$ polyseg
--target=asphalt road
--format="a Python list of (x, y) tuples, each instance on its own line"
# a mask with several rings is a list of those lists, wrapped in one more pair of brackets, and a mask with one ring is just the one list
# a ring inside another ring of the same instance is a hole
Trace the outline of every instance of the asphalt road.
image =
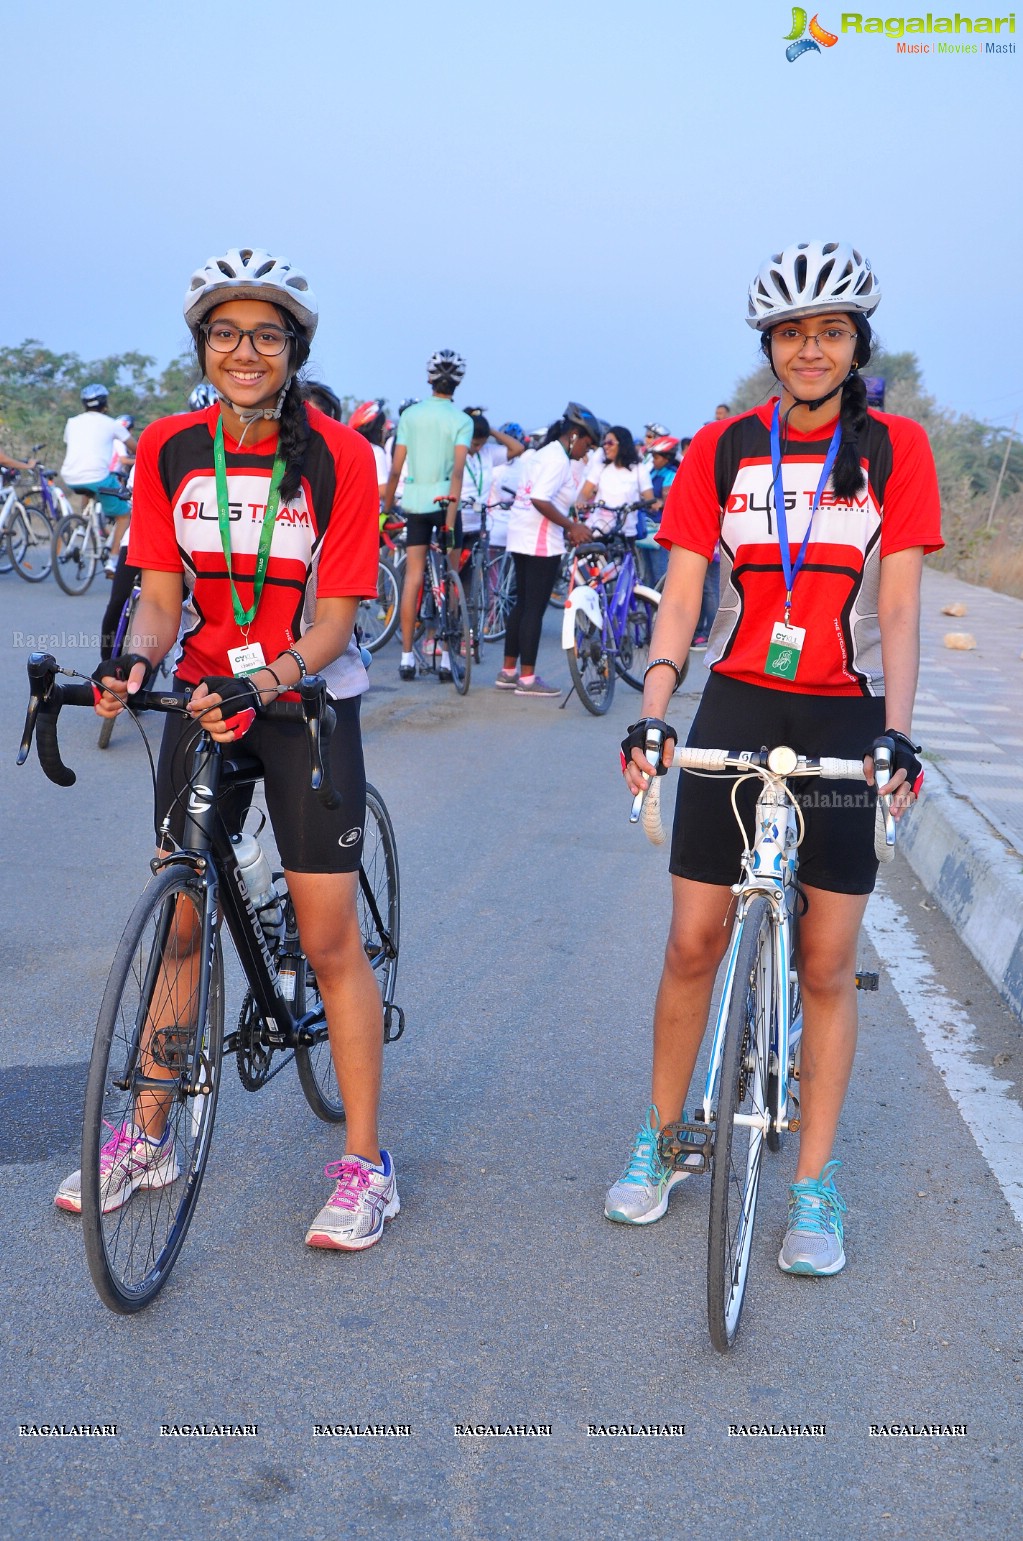
[[(320, 1169), (341, 1152), (336, 1132), (313, 1119), (290, 1072), (252, 1098), (227, 1066), (200, 1209), (172, 1280), (148, 1313), (116, 1319), (95, 1298), (75, 1221), (51, 1206), (58, 1181), (77, 1164), (81, 1100), (99, 995), (122, 925), (146, 875), (152, 797), (142, 744), (124, 723), (103, 755), (90, 714), (67, 712), (61, 742), (79, 783), (64, 791), (13, 760), (24, 712), (24, 653), (42, 637), (62, 661), (91, 668), (104, 592), (73, 599), (0, 576), (0, 786), (3, 794), (0, 1037), (3, 1181), (3, 1457), (0, 1533), (13, 1536), (609, 1537), (700, 1529), (715, 1536), (1006, 1537), (1019, 1535), (1022, 1236), (1013, 1210), (918, 1029), (918, 1014), (865, 935), (862, 964), (883, 969), (880, 993), (861, 997), (862, 1040), (839, 1140), (849, 1266), (833, 1281), (785, 1278), (775, 1264), (795, 1150), (768, 1159), (742, 1334), (727, 1359), (711, 1349), (704, 1320), (707, 1180), (676, 1189), (665, 1221), (638, 1231), (607, 1224), (601, 1204), (646, 1107), (650, 1018), (669, 906), (665, 859), (628, 826), (616, 744), (639, 699), (622, 685), (608, 719), (492, 691), (493, 655), (464, 701), (431, 680), (398, 687), (394, 644), (377, 662), (364, 716), (369, 770), (395, 818), (402, 872), (402, 946), (398, 996), (408, 1015), (406, 1039), (386, 1051), (382, 1137), (394, 1154), (403, 1209), (380, 1245), (361, 1255), (312, 1253), (302, 1244), (306, 1223), (330, 1191)], [(904, 863), (895, 863), (873, 933), (893, 961), (909, 946), (929, 960), (928, 1007), (993, 1101), (1018, 1113), (1019, 1028)], [(116, 1438), (21, 1436), (19, 1425), (117, 1423)], [(168, 1438), (160, 1425), (258, 1424), (254, 1438)], [(317, 1437), (315, 1424), (407, 1425), (407, 1436)], [(875, 1437), (870, 1425), (966, 1425), (964, 1436)], [(457, 1424), (550, 1426), (526, 1438), (458, 1436)], [(684, 1426), (685, 1433), (649, 1438), (587, 1432), (619, 1424)], [(730, 1434), (730, 1427), (825, 1425), (823, 1437)], [(540, 666), (568, 684), (553, 627)], [(697, 698), (690, 688), (674, 717), (682, 728)]]

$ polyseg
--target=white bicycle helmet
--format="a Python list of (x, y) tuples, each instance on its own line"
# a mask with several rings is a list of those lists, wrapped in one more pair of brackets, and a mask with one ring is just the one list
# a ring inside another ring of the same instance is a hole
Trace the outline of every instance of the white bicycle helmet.
[(212, 385), (206, 382), (202, 382), (194, 387), (188, 398), (188, 407), (191, 412), (203, 410), (215, 404), (218, 399), (218, 393)]
[(458, 383), (463, 379), (466, 369), (465, 360), (452, 349), (442, 349), (432, 354), (427, 365), (427, 378), (430, 384), (442, 379)]
[(212, 257), (193, 273), (184, 302), (184, 317), (195, 339), (201, 323), (215, 305), (230, 297), (263, 300), (280, 307), (291, 315), (307, 342), (311, 342), (318, 323), (318, 305), (304, 274), (285, 259), (274, 256), (261, 248), (232, 248), (222, 256)]
[(794, 244), (765, 260), (749, 289), (747, 323), (761, 332), (781, 321), (834, 310), (870, 316), (881, 300), (880, 285), (867, 260), (847, 242), (808, 241)]

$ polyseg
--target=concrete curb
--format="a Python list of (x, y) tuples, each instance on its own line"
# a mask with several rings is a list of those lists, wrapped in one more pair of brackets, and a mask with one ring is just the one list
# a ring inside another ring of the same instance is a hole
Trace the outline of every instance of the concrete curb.
[(936, 765), (927, 762), (924, 791), (919, 803), (899, 829), (899, 847), (924, 885), (1017, 1016), (1023, 1020), (1023, 857), (966, 798), (956, 793)]

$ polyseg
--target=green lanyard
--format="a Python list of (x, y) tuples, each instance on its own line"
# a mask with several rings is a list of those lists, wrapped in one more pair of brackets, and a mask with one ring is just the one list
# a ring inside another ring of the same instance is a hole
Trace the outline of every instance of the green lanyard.
[[(482, 488), (484, 477), (484, 471), (479, 453), (474, 457), (468, 457), (466, 464), (472, 482), (476, 490), (477, 496), (482, 500)], [(472, 465), (472, 458), (476, 459), (479, 472), (478, 480)]]
[(258, 544), (256, 566), (253, 582), (253, 603), (247, 611), (242, 606), (231, 569), (230, 514), (222, 418), (218, 418), (214, 439), (214, 451), (219, 527), (231, 592), (236, 623), (244, 630), (252, 623), (258, 607), (268, 564), (274, 526), (279, 504), (279, 488), (285, 472), (285, 463), (279, 454), (275, 454), (264, 517)]

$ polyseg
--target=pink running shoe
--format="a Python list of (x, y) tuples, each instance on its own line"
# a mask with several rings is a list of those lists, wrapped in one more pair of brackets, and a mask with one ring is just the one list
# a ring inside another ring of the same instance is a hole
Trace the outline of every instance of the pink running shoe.
[(306, 1244), (313, 1247), (344, 1250), (362, 1250), (376, 1243), (383, 1233), (384, 1222), (394, 1217), (400, 1209), (392, 1160), (387, 1150), (381, 1150), (382, 1165), (377, 1167), (358, 1155), (348, 1155), (326, 1167), (325, 1175), (337, 1182), (333, 1194), (315, 1218), (306, 1234)]
[[(138, 1188), (158, 1189), (175, 1182), (180, 1174), (169, 1124), (159, 1142), (150, 1141), (130, 1120), (116, 1129), (108, 1124), (113, 1134), (100, 1151), (100, 1185), (102, 1213), (109, 1213), (124, 1205)], [(70, 1175), (60, 1186), (54, 1200), (57, 1207), (76, 1214), (81, 1214), (81, 1170)]]

